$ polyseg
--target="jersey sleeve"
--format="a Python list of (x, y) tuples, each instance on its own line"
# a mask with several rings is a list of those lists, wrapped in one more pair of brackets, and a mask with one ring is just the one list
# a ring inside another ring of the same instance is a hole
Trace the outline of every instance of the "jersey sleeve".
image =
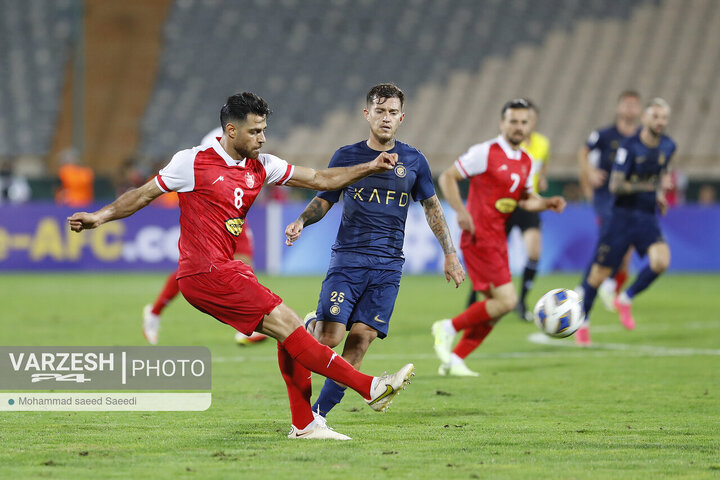
[(597, 148), (599, 143), (600, 138), (600, 134), (598, 130), (593, 130), (590, 134), (586, 140), (585, 144), (586, 146), (589, 150), (593, 150)]
[[(331, 203), (337, 203), (339, 200), (342, 193), (342, 188), (341, 190), (327, 191), (322, 191), (318, 192), (317, 197), (321, 198)], [(339, 149), (334, 154), (329, 163), (328, 168), (332, 168), (336, 167), (341, 166), (340, 161), (341, 157)]]
[(175, 154), (167, 165), (159, 171), (158, 175), (155, 177), (155, 181), (159, 188), (165, 192), (173, 191), (178, 192), (189, 192), (193, 190), (195, 181), (194, 174), (194, 163), (196, 151), (192, 150), (184, 150)]
[(288, 162), (276, 156), (269, 154), (261, 154), (259, 159), (265, 168), (266, 174), (265, 183), (268, 184), (284, 185), (292, 177), (294, 170), (294, 166), (287, 163)]
[(415, 201), (420, 201), (425, 200), (435, 195), (435, 191), (433, 183), (432, 176), (428, 160), (422, 153), (419, 153), (417, 158), (418, 164), (418, 169), (415, 183), (411, 190), (411, 195)]
[(481, 143), (473, 146), (464, 154), (456, 160), (455, 165), (458, 170), (465, 179), (485, 172), (487, 170), (489, 147), (489, 143)]
[(612, 172), (617, 171), (622, 173), (625, 178), (628, 178), (632, 170), (634, 163), (635, 157), (632, 148), (628, 148), (626, 144), (617, 149), (614, 165), (613, 163)]

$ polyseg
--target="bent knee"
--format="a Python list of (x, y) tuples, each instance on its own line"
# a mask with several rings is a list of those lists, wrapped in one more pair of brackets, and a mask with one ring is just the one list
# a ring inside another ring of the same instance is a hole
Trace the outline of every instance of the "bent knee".
[(318, 342), (331, 348), (335, 347), (343, 340), (343, 335), (338, 335), (334, 333), (330, 332), (324, 332), (318, 333), (316, 330), (316, 338)]
[(650, 262), (650, 267), (652, 271), (658, 274), (665, 272), (669, 268), (670, 262), (670, 258), (664, 258), (660, 259), (655, 259)]
[(504, 315), (514, 310), (518, 303), (518, 299), (516, 295), (512, 295), (514, 296), (509, 296), (497, 299), (498, 303), (498, 306), (500, 310), (500, 316)]
[(658, 245), (649, 252), (649, 265), (652, 271), (659, 274), (667, 270), (670, 264), (671, 255), (669, 247), (664, 243)]

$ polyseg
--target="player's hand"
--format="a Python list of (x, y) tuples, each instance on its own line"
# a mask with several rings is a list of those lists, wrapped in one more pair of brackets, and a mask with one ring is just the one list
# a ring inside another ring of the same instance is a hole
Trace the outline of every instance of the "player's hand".
[(593, 188), (598, 188), (602, 186), (605, 182), (607, 178), (607, 171), (593, 167), (588, 169), (588, 179)]
[(564, 209), (566, 205), (566, 200), (561, 196), (555, 196), (546, 198), (546, 205), (547, 209), (553, 211), (557, 213), (561, 213)]
[(303, 223), (298, 220), (291, 223), (287, 226), (285, 231), (286, 237), (286, 242), (285, 242), (287, 246), (292, 246), (295, 241), (299, 238), (303, 229)]
[(381, 152), (371, 163), (371, 167), (374, 173), (380, 173), (388, 170), (392, 170), (396, 164), (398, 159), (398, 153), (393, 153)]
[(666, 215), (669, 205), (667, 199), (665, 195), (659, 194), (657, 196), (657, 200), (656, 200), (659, 212), (662, 216)]
[(475, 233), (475, 227), (472, 218), (467, 210), (464, 210), (457, 213), (457, 222), (459, 226), (462, 230), (467, 231), (472, 235), (476, 234)]
[(83, 230), (91, 229), (95, 228), (100, 225), (99, 216), (93, 213), (81, 212), (76, 212), (71, 217), (67, 217), (71, 230), (75, 232), (79, 232)]
[(455, 253), (450, 253), (445, 255), (444, 270), (445, 276), (448, 283), (452, 280), (455, 282), (456, 288), (464, 281), (466, 275), (464, 270), (459, 261)]
[(660, 183), (661, 188), (665, 191), (672, 190), (675, 186), (671, 175), (667, 174), (663, 174), (661, 178), (661, 185)]

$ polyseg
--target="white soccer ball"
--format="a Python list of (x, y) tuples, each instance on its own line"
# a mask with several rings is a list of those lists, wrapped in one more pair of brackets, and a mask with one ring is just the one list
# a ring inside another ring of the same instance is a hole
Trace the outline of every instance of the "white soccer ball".
[(535, 324), (546, 334), (552, 337), (562, 338), (567, 337), (575, 333), (582, 324), (585, 316), (583, 305), (583, 298), (575, 291), (568, 289), (553, 289), (542, 296), (534, 307), (533, 315)]

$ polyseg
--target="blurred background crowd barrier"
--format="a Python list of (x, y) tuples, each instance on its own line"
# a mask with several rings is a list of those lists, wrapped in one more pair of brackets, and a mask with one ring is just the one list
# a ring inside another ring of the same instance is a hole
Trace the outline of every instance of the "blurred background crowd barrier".
[[(553, 142), (548, 174), (551, 194), (563, 193), (571, 202), (583, 202), (577, 184), (577, 151), (592, 129), (612, 123), (617, 95), (632, 88), (647, 98), (665, 97), (674, 109), (668, 133), (679, 143), (673, 163), (677, 205), (665, 221), (668, 235), (682, 249), (693, 230), (693, 250), (711, 256), (715, 250), (696, 247), (715, 239), (706, 230), (716, 223), (716, 193), (720, 185), (720, 2), (711, 0), (127, 0), (0, 0), (0, 206), (0, 269), (47, 268), (171, 268), (172, 258), (165, 253), (161, 262), (142, 262), (129, 253), (146, 225), (164, 229), (168, 244), (177, 216), (144, 213), (122, 224), (126, 231), (99, 235), (60, 254), (34, 261), (31, 247), (40, 235), (67, 237), (62, 221), (52, 227), (43, 219), (58, 218), (91, 202), (104, 203), (151, 177), (176, 151), (196, 145), (218, 122), (218, 113), (227, 96), (246, 89), (266, 97), (272, 109), (265, 150), (295, 163), (324, 168), (335, 149), (368, 136), (362, 109), (366, 91), (377, 82), (394, 82), (406, 91), (406, 117), (397, 137), (425, 152), (436, 176), (471, 145), (496, 136), (500, 105), (509, 98), (527, 95), (541, 108), (538, 129)], [(579, 239), (592, 238), (592, 214), (579, 204), (561, 217), (546, 219), (542, 270), (582, 269), (593, 245), (579, 246)], [(302, 262), (301, 248), (279, 249), (261, 233), (256, 240), (258, 250), (272, 252), (256, 264), (263, 271), (295, 273), (318, 270)], [(696, 261), (673, 248), (673, 269), (717, 269), (715, 260)], [(313, 194), (292, 192), (281, 212), (284, 220)], [(409, 272), (436, 268), (416, 266), (426, 254), (414, 243), (407, 246)], [(335, 228), (329, 220), (308, 231), (326, 243), (334, 239)], [(264, 220), (271, 202), (251, 213)], [(89, 256), (94, 244), (99, 256)]]

